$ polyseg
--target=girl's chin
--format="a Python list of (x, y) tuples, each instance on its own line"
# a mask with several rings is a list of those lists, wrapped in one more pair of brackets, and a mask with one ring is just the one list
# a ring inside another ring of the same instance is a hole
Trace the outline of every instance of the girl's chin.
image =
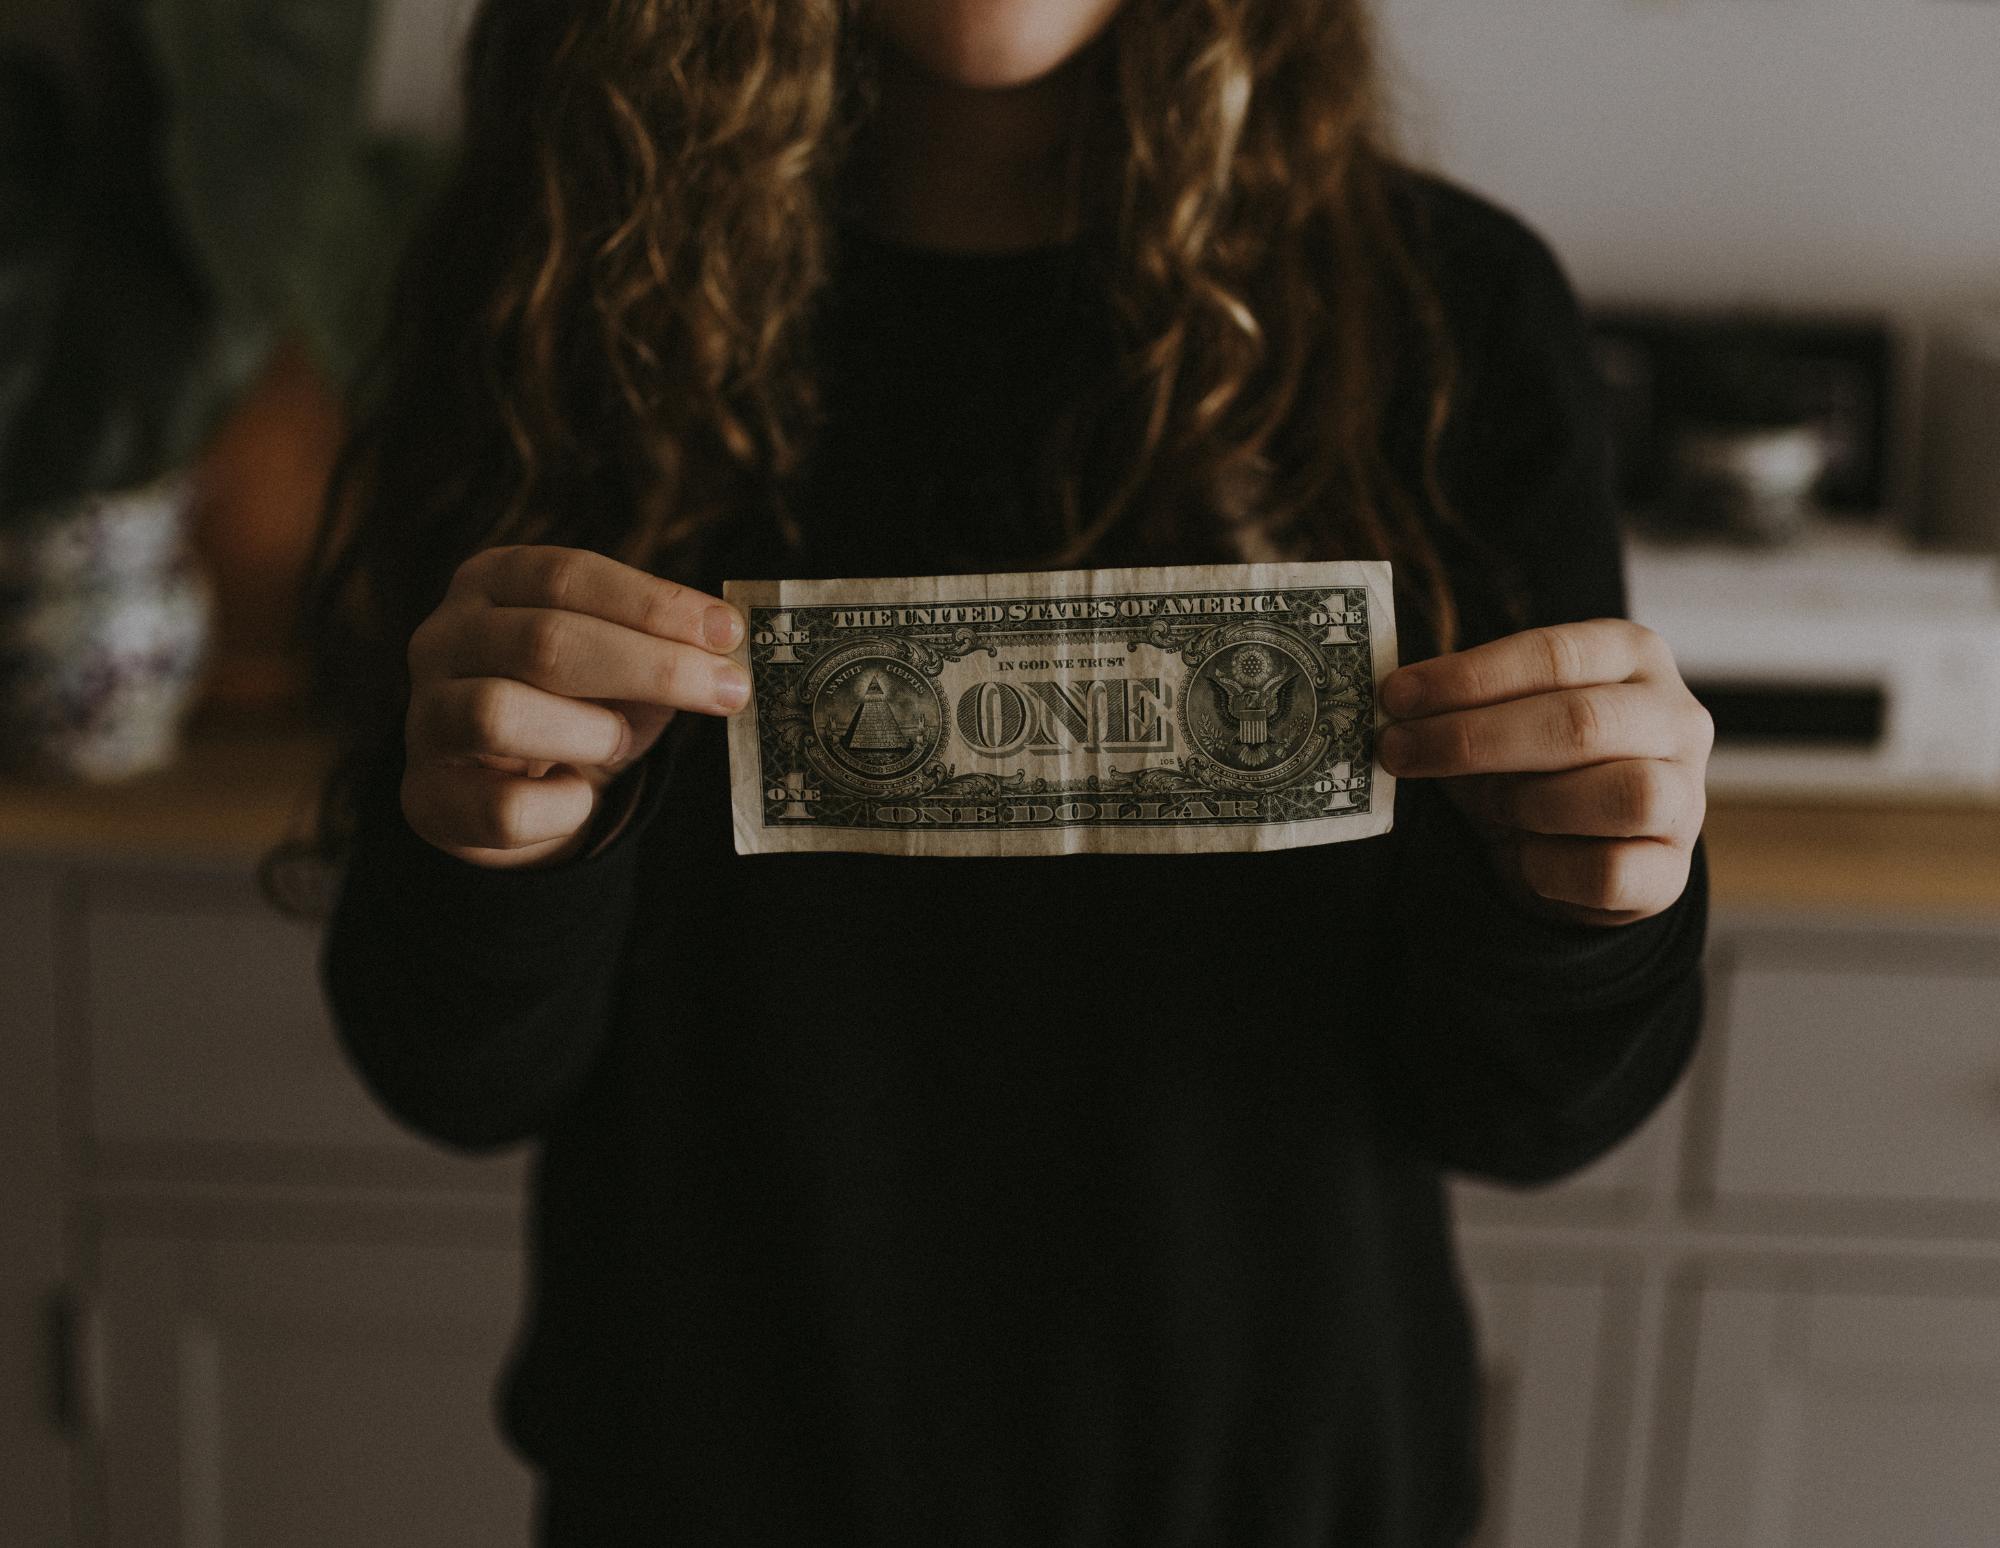
[(1124, 0), (1095, 0), (1083, 5), (1067, 0), (869, 0), (866, 25), (889, 41), (908, 61), (936, 80), (961, 88), (1000, 91), (1032, 85), (1057, 71), (1098, 37)]

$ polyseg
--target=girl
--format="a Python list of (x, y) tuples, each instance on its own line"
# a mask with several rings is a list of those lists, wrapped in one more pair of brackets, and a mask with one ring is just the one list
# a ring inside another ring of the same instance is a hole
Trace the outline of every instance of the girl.
[[(1440, 1182), (1447, 1170), (1529, 1185), (1570, 1173), (1632, 1132), (1678, 1079), (1696, 1039), (1706, 896), (1698, 840), (1709, 726), (1659, 639), (1625, 621), (1602, 414), (1576, 298), (1547, 246), (1510, 214), (1391, 153), (1360, 0), (485, 0), (468, 43), (462, 164), (402, 275), (400, 315), (337, 480), (314, 569), (314, 639), (348, 738), (321, 811), (318, 851), (345, 864), (321, 965), (343, 1046), (378, 1100), (413, 1129), (466, 1153), (537, 1141), (530, 1315), (501, 1385), (506, 1438), (538, 1470), (543, 1543), (1438, 1547), (1465, 1542), (1479, 1517), (1477, 1371)], [(961, 859), (733, 854), (724, 730), (746, 697), (724, 578), (908, 575), (1288, 557), (1393, 559), (1406, 665), (1384, 685), (1397, 823), (1383, 838), (1272, 854)]]

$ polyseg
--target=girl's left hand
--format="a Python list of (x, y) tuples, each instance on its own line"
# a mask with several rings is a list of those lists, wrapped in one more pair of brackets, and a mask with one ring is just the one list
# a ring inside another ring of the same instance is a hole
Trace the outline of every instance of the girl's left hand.
[(1617, 926), (1660, 914), (1682, 895), (1705, 812), (1705, 770), (1713, 739), (1712, 718), (1686, 688), (1668, 646), (1651, 630), (1621, 619), (1600, 619), (1529, 630), (1401, 668), (1383, 680), (1382, 704), (1397, 721), (1380, 736), (1381, 764), (1397, 778), (1436, 778), (1485, 837), (1502, 876), (1531, 908), (1561, 920)]

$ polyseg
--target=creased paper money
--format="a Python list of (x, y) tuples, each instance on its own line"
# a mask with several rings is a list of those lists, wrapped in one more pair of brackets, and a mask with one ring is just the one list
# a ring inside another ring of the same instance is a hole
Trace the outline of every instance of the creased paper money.
[(728, 582), (723, 595), (747, 614), (748, 636), (736, 655), (752, 673), (752, 704), (728, 723), (735, 843), (740, 854), (823, 849), (926, 856), (1270, 850), (1375, 836), (1390, 829), (1395, 781), (1375, 762), (1378, 684), (1397, 664), (1390, 565), (1369, 560), (836, 581)]

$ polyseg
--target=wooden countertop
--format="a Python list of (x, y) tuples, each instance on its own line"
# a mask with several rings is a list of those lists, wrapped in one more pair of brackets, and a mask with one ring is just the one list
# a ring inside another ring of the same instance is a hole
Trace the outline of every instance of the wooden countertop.
[[(189, 857), (250, 860), (288, 833), (303, 833), (334, 741), (328, 730), (306, 723), (245, 722), (198, 712), (188, 722), (180, 755), (172, 766), (113, 786), (95, 787), (0, 781), (0, 852), (130, 858)], [(1711, 801), (1707, 831), (1715, 901), (1728, 906), (2000, 918), (2000, 804), (1863, 806), (1720, 798)]]
[(30, 852), (107, 856), (253, 858), (287, 834), (304, 834), (317, 799), (317, 782), (330, 763), (335, 743), (331, 731), (303, 720), (253, 720), (198, 711), (186, 723), (178, 756), (168, 767), (102, 786), (0, 779), (0, 854)]
[(1870, 806), (1712, 798), (1705, 828), (1714, 901), (1717, 905), (2000, 919), (2000, 803)]

